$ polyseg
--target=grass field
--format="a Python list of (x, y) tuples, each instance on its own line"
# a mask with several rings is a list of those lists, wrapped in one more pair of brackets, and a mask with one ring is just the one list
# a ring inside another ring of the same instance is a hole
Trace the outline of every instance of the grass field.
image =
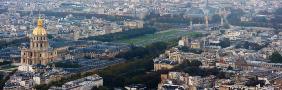
[(117, 41), (118, 42), (132, 44), (138, 46), (145, 46), (154, 42), (165, 41), (171, 40), (179, 38), (183, 36), (188, 36), (188, 37), (192, 36), (196, 36), (200, 34), (201, 33), (195, 32), (190, 32), (181, 30), (173, 29), (171, 30), (161, 31), (154, 34), (150, 34), (134, 38), (130, 39), (125, 39)]

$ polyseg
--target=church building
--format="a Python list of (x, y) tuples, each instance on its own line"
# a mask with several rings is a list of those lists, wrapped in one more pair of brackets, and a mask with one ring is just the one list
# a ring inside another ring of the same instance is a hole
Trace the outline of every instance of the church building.
[(21, 51), (21, 64), (24, 65), (41, 64), (45, 65), (49, 62), (56, 60), (57, 56), (57, 51), (49, 46), (47, 35), (47, 31), (44, 29), (43, 24), (43, 20), (39, 18), (37, 22), (37, 27), (33, 30), (32, 35), (30, 38), (30, 47), (28, 48), (22, 48)]

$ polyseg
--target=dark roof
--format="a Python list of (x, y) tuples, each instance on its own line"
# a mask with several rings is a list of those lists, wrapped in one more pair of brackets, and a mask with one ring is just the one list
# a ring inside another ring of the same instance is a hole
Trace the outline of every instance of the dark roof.
[(173, 86), (163, 85), (165, 86), (161, 86), (166, 90), (186, 90), (184, 88), (177, 86)]

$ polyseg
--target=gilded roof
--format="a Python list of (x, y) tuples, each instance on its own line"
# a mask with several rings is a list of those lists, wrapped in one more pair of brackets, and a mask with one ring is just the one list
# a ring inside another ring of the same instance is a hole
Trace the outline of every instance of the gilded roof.
[(32, 34), (36, 36), (40, 36), (47, 35), (47, 33), (43, 26), (43, 20), (39, 18), (37, 22), (37, 27), (33, 30)]

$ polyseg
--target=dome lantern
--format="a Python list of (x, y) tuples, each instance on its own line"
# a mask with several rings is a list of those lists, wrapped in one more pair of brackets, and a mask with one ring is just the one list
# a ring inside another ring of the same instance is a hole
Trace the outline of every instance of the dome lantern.
[(39, 18), (37, 22), (37, 27), (33, 30), (32, 34), (36, 36), (43, 36), (47, 35), (47, 33), (43, 26), (43, 20)]

